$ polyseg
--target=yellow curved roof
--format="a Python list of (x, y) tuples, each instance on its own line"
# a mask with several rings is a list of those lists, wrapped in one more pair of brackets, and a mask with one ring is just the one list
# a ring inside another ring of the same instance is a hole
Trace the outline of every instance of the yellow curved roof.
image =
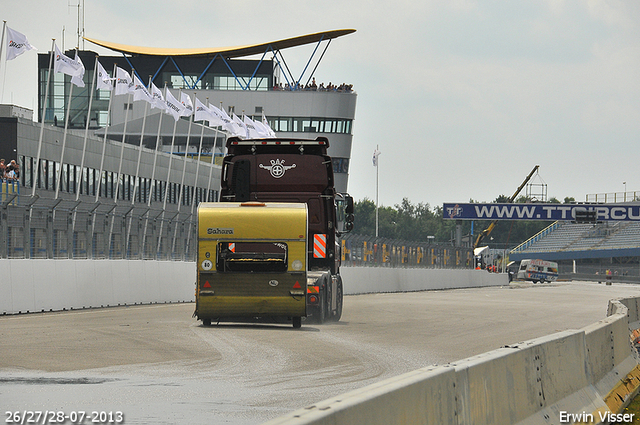
[(237, 57), (250, 56), (256, 54), (262, 54), (270, 46), (275, 50), (304, 45), (317, 42), (321, 40), (327, 40), (335, 38), (355, 32), (355, 29), (342, 29), (315, 33), (276, 41), (252, 45), (217, 48), (161, 48), (133, 46), (115, 43), (84, 37), (85, 40), (106, 48), (119, 52), (134, 55), (173, 56), (196, 56), (221, 54), (226, 57)]

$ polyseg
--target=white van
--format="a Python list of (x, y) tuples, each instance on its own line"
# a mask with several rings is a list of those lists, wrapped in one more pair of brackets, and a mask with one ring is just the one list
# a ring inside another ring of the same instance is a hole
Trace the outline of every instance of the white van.
[(558, 264), (554, 262), (534, 259), (526, 259), (521, 261), (519, 269), (516, 278), (522, 280), (529, 280), (538, 283), (551, 282), (557, 280), (558, 276)]

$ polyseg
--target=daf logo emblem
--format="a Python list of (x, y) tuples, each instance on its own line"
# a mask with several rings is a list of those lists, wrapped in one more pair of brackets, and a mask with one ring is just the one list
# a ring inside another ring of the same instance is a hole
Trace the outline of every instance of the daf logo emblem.
[(279, 282), (276, 280), (271, 280), (268, 282), (270, 286), (274, 287), (278, 286)]
[(268, 170), (272, 176), (272, 177), (277, 178), (281, 178), (285, 173), (288, 169), (296, 168), (296, 164), (292, 164), (291, 166), (284, 166), (284, 160), (274, 159), (276, 160), (270, 160), (271, 165), (267, 166), (260, 164), (259, 165), (260, 168)]

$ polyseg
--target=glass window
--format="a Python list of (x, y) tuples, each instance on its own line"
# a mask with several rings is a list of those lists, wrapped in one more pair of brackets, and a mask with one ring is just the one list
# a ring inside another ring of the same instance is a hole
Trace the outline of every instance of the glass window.
[(78, 190), (77, 185), (78, 170), (77, 169), (78, 167), (74, 165), (69, 165), (69, 192), (72, 193), (76, 193), (76, 190)]
[[(219, 272), (286, 272), (288, 263), (287, 258), (288, 246), (284, 243), (258, 242), (219, 242), (217, 247), (216, 258), (216, 270)], [(229, 246), (233, 244), (233, 249)]]
[(93, 196), (95, 196), (95, 174), (96, 170), (88, 167), (87, 171), (88, 177), (87, 176), (88, 182), (88, 187), (87, 194)]
[(21, 156), (21, 174), (23, 185), (26, 187), (31, 187), (33, 179), (32, 161), (32, 157)]
[(171, 75), (171, 87), (175, 89), (191, 89), (195, 83), (197, 89), (201, 89), (201, 81), (198, 81), (198, 75), (184, 75), (184, 79), (182, 75)]
[(69, 192), (68, 175), (68, 164), (63, 164), (62, 166), (60, 187), (59, 189), (60, 191)]

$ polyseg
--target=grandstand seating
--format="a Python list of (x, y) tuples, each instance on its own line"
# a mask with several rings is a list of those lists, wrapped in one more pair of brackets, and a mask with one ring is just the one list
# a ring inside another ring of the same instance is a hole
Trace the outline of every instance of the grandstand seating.
[(567, 222), (557, 222), (528, 240), (516, 248), (512, 252), (524, 253), (572, 251), (600, 250), (634, 248), (640, 247), (640, 223), (634, 222), (624, 222), (589, 224), (579, 224)]

